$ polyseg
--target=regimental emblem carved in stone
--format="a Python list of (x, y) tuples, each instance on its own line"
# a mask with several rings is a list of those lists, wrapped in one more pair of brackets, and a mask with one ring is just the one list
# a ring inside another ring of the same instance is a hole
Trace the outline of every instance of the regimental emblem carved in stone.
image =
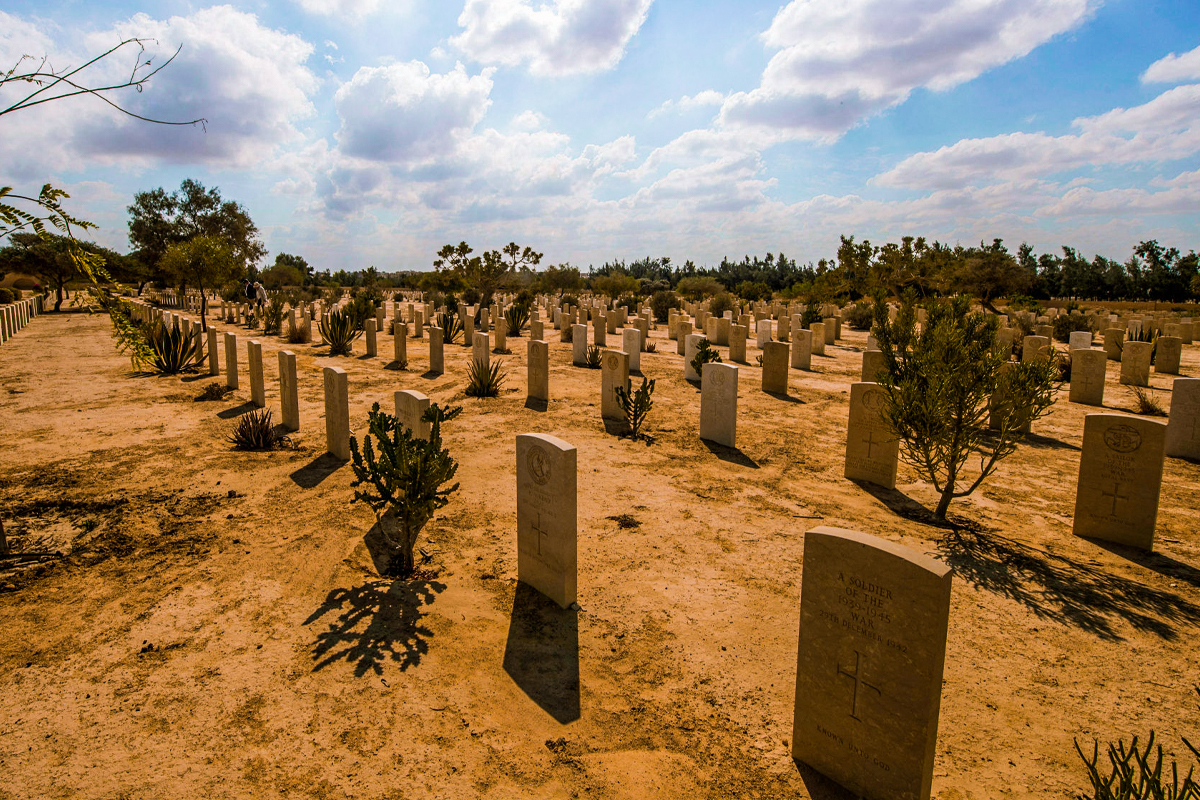
[(1121, 424), (1117, 424), (1105, 431), (1104, 438), (1105, 444), (1109, 449), (1122, 454), (1134, 452), (1140, 448), (1142, 443), (1141, 434), (1132, 426)]
[(608, 358), (608, 369), (615, 371), (618, 367), (618, 357), (614, 354), (610, 354)]
[(872, 411), (879, 411), (883, 407), (885, 400), (885, 393), (879, 390), (871, 390), (864, 394), (862, 402), (865, 408)]
[(529, 450), (527, 457), (527, 466), (529, 474), (538, 485), (544, 485), (550, 480), (552, 469), (551, 461), (545, 450), (537, 446), (532, 446)]
[(710, 373), (710, 377), (716, 386), (724, 386), (726, 380), (724, 370), (714, 370)]

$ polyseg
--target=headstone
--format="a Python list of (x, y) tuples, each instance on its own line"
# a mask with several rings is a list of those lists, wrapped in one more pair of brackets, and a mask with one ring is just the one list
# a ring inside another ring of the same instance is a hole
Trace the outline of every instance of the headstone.
[(225, 332), (224, 338), (226, 369), (226, 384), (232, 389), (238, 389), (237, 348), (237, 338), (235, 334)]
[(894, 489), (898, 471), (899, 442), (889, 429), (884, 414), (886, 394), (875, 382), (861, 382), (851, 384), (844, 476), (848, 479), (867, 481), (888, 489)]
[(682, 319), (677, 321), (675, 330), (677, 342), (677, 354), (686, 357), (686, 340), (687, 336), (692, 335), (692, 324), (690, 320)]
[(860, 381), (867, 382), (877, 382), (879, 372), (886, 371), (886, 361), (881, 350), (865, 350), (863, 355)]
[(715, 344), (719, 346), (728, 346), (730, 342), (730, 336), (733, 325), (732, 320), (729, 316), (724, 316), (716, 320), (716, 333)]
[(700, 343), (707, 338), (699, 334), (688, 334), (684, 340), (685, 349), (684, 356), (684, 374), (685, 380), (692, 381), (699, 381), (701, 376), (693, 368), (692, 363), (700, 347)]
[(527, 344), (527, 397), (549, 402), (548, 347), (548, 342), (532, 339)]
[(1101, 350), (1088, 348), (1071, 351), (1071, 365), (1069, 401), (1089, 405), (1099, 406), (1103, 404), (1107, 359), (1106, 354)]
[(744, 325), (732, 325), (730, 330), (729, 347), (729, 353), (730, 361), (738, 363), (747, 363), (746, 351), (747, 347), (748, 327)]
[(794, 333), (790, 351), (790, 368), (806, 370), (811, 370), (811, 358), (814, 335), (813, 331), (804, 329), (797, 325)]
[(763, 350), (766, 343), (772, 340), (771, 331), (772, 324), (770, 320), (762, 320), (756, 323), (756, 345), (758, 349)]
[(1200, 378), (1177, 378), (1173, 381), (1170, 414), (1167, 426), (1165, 451), (1167, 456), (1200, 460)]
[(1074, 331), (1070, 333), (1068, 349), (1071, 351), (1078, 349), (1086, 349), (1091, 348), (1093, 340), (1093, 334), (1089, 331)]
[(424, 336), (425, 325), (424, 327), (424, 315), (423, 311), (419, 310), (414, 313), (414, 328), (413, 337), (416, 339), (422, 339)]
[(1024, 337), (1023, 342), (1022, 355), (1021, 362), (1027, 362), (1038, 357), (1048, 357), (1051, 352), (1051, 341), (1047, 336), (1033, 335)]
[(495, 333), (495, 351), (498, 353), (506, 353), (508, 348), (506, 343), (507, 333), (507, 321), (503, 316), (499, 316), (496, 320), (494, 325)]
[(220, 368), (218, 358), (218, 333), (215, 328), (210, 327), (207, 332), (207, 353), (209, 365), (209, 376), (215, 376), (219, 374)]
[(827, 317), (822, 320), (824, 327), (824, 345), (831, 345), (835, 343), (836, 335), (837, 319), (833, 317)]
[(710, 362), (703, 365), (699, 437), (732, 448), (736, 445), (738, 370), (736, 365)]
[(1126, 341), (1123, 346), (1121, 360), (1120, 383), (1125, 385), (1148, 386), (1151, 357), (1154, 346), (1152, 342)]
[(1179, 373), (1182, 354), (1182, 338), (1173, 336), (1160, 336), (1157, 341), (1157, 347), (1154, 358), (1155, 373), (1176, 375)]
[(853, 531), (823, 526), (805, 533), (792, 750), (792, 756), (867, 800), (928, 800), (931, 794), (953, 574), (949, 568), (923, 554), (887, 540)]
[[(463, 347), (473, 347), (475, 330), (474, 311), (474, 307), (468, 307), (461, 316), (464, 328), (463, 337)], [(460, 304), (460, 310), (464, 306)]]
[(442, 328), (430, 326), (429, 333), (430, 372), (440, 374), (444, 374), (444, 356), (443, 333)]
[(606, 338), (607, 324), (604, 315), (600, 315), (594, 319), (593, 332), (593, 344), (598, 347), (606, 347)]
[(777, 330), (778, 340), (782, 342), (790, 342), (790, 319), (785, 315), (781, 315), (777, 325)]
[(536, 589), (564, 608), (575, 602), (577, 582), (577, 451), (575, 447), (556, 437), (544, 434), (518, 434), (516, 440), (518, 580)]
[(540, 320), (534, 320), (530, 322), (531, 334), (531, 339), (536, 340), (544, 340), (544, 322)]
[(251, 388), (252, 403), (259, 408), (265, 407), (265, 380), (262, 359), (262, 347), (260, 342), (256, 340), (249, 340), (248, 345), (248, 360)]
[(579, 366), (583, 367), (587, 365), (586, 356), (588, 347), (587, 332), (587, 328), (586, 324), (576, 324), (571, 326), (572, 356), (572, 362), (574, 366)]
[(762, 390), (768, 394), (788, 395), (789, 344), (785, 342), (766, 342), (762, 358)]
[(602, 395), (601, 402), (601, 414), (603, 418), (623, 421), (626, 417), (616, 393), (618, 387), (623, 388), (626, 392), (630, 392), (629, 367), (629, 356), (626, 352), (617, 350), (606, 350), (602, 353), (601, 370)]
[(474, 332), (472, 339), (472, 359), (474, 363), (481, 364), (485, 370), (489, 365), (489, 334), (481, 332)]
[(1122, 349), (1126, 330), (1118, 328), (1107, 328), (1104, 333), (1104, 350), (1108, 360), (1115, 361), (1121, 361)]
[(375, 357), (377, 354), (377, 319), (368, 317), (365, 321), (366, 357)]
[(402, 390), (394, 393), (395, 413), (400, 424), (411, 433), (413, 437), (428, 441), (433, 424), (423, 420), (423, 416), (430, 406), (430, 399), (423, 393), (413, 390)]
[(338, 367), (325, 367), (324, 372), (325, 415), (327, 442), (327, 451), (340, 460), (349, 460), (351, 456), (349, 441), (350, 432), (348, 398), (348, 377), (344, 370)]
[(393, 328), (394, 332), (393, 340), (394, 348), (394, 360), (398, 363), (407, 363), (407, 326), (397, 321)]
[(825, 355), (826, 333), (826, 325), (822, 322), (812, 323), (808, 326), (812, 336), (810, 352), (815, 355)]
[(633, 327), (627, 327), (622, 330), (622, 350), (628, 354), (630, 371), (640, 373), (640, 357), (642, 349), (642, 334), (639, 328)]
[(278, 355), (282, 425), (287, 431), (298, 431), (300, 426), (298, 403), (297, 360), (294, 352), (286, 350), (281, 350)]
[(1163, 471), (1167, 425), (1162, 422), (1123, 414), (1095, 413), (1085, 416), (1083, 441), (1073, 527), (1074, 535), (1114, 542), (1147, 550), (1152, 550)]

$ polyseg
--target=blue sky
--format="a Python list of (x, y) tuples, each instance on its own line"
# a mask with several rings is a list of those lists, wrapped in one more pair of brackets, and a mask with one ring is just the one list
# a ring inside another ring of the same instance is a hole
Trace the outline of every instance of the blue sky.
[[(907, 234), (967, 244), (998, 237), (1045, 251), (1064, 245), (1124, 259), (1138, 240), (1154, 238), (1187, 251), (1200, 243), (1200, 3), (1064, 0), (795, 0), (785, 3), (648, 0), (442, 0), (301, 0), (213, 5), (190, 3), (10, 2), (0, 14), (0, 64), (49, 53), (55, 66), (73, 65), (129, 36), (147, 37), (158, 62), (182, 43), (181, 56), (124, 104), (141, 114), (170, 119), (208, 118), (207, 129), (151, 126), (121, 117), (93, 99), (68, 100), (4, 117), (0, 149), (0, 182), (30, 190), (49, 180), (72, 191), (72, 207), (100, 225), (96, 240), (126, 250), (127, 207), (135, 192), (197, 178), (247, 207), (271, 253), (298, 253), (320, 269), (427, 269), (441, 244), (466, 240), (478, 250), (516, 241), (545, 253), (545, 263), (595, 264), (650, 255), (713, 265), (722, 258), (782, 251), (803, 262), (834, 256), (841, 233), (883, 244)], [(97, 69), (97, 81), (129, 69), (134, 50)]]

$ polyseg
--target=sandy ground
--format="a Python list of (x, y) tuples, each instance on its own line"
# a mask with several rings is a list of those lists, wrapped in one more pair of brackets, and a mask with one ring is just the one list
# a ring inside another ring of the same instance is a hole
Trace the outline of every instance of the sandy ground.
[[(872, 489), (841, 478), (849, 384), (858, 379), (865, 333), (850, 332), (807, 372), (791, 371), (788, 401), (761, 393), (758, 367), (741, 367), (737, 451), (707, 446), (698, 437), (699, 399), (662, 327), (653, 334), (660, 352), (642, 354), (643, 371), (658, 380), (648, 446), (608, 434), (599, 416), (599, 372), (570, 367), (570, 345), (551, 341), (551, 401), (545, 410), (525, 407), (525, 337), (511, 338), (503, 396), (483, 401), (462, 397), (469, 348), (447, 347), (447, 374), (427, 379), (427, 340), (409, 340), (410, 370), (385, 370), (388, 358), (329, 358), (322, 347), (263, 337), (269, 404), (278, 411), (275, 352), (289, 347), (299, 353), (302, 427), (293, 450), (241, 454), (223, 440), (250, 398), (243, 348), (242, 389), (222, 402), (194, 401), (211, 377), (138, 377), (113, 349), (106, 316), (66, 313), (41, 316), (0, 350), (3, 514), (11, 541), (21, 553), (61, 550), (66, 558), (9, 562), (0, 575), (0, 798), (545, 798), (846, 797), (843, 791), (789, 757), (804, 530), (824, 523), (870, 532), (940, 558), (956, 569), (933, 791), (938, 798), (1069, 797), (1088, 785), (1072, 743), (1157, 732), (1169, 756), (1184, 757), (1180, 734), (1200, 739), (1200, 513), (1196, 503), (1200, 465), (1167, 459), (1155, 554), (1107, 548), (1070, 535), (1083, 417), (1091, 409), (1061, 401), (990, 483), (951, 512), (969, 526), (952, 534), (920, 521), (935, 495), (902, 464), (897, 493)], [(325, 459), (320, 368), (331, 363), (349, 371), (352, 424), (360, 431), (373, 401), (390, 409), (393, 390), (411, 387), (466, 409), (444, 432), (463, 486), (421, 541), (438, 576), (413, 583), (380, 579), (365, 540), (375, 521), (368, 507), (350, 503), (352, 470)], [(579, 610), (562, 612), (515, 583), (515, 433), (554, 433), (579, 447)], [(1110, 362), (1106, 402), (1118, 410), (1132, 403)], [(1185, 347), (1184, 375), (1200, 375), (1200, 346)]]

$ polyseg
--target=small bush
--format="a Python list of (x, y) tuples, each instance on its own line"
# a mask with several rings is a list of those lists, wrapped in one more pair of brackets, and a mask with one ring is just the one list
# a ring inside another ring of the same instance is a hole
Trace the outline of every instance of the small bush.
[(724, 287), (715, 278), (691, 276), (681, 279), (676, 286), (676, 292), (688, 299), (694, 301), (706, 296), (712, 296), (724, 291)]
[(331, 356), (347, 356), (351, 354), (353, 341), (357, 339), (363, 335), (363, 330), (355, 325), (350, 315), (340, 311), (333, 311), (320, 321), (319, 328), (323, 341), (329, 345)]
[(656, 343), (652, 342), (647, 342), (645, 345), (645, 352), (650, 353), (656, 352)]
[(715, 317), (719, 318), (723, 316), (726, 311), (737, 311), (737, 305), (731, 296), (726, 292), (721, 292), (712, 298), (709, 305), (709, 311)]
[[(1093, 756), (1089, 759), (1075, 739), (1075, 747), (1087, 770), (1092, 789), (1091, 793), (1079, 796), (1085, 800), (1139, 800), (1144, 797), (1159, 800), (1195, 800), (1200, 797), (1200, 784), (1194, 778), (1194, 767), (1190, 768), (1180, 784), (1178, 765), (1172, 761), (1168, 777), (1164, 772), (1164, 758), (1161, 744), (1155, 749), (1155, 736), (1152, 730), (1143, 749), (1139, 749), (1138, 738), (1134, 736), (1127, 750), (1123, 741), (1108, 745), (1106, 752), (1109, 762), (1108, 776), (1101, 771), (1099, 740), (1094, 740)], [(1199, 760), (1200, 753), (1186, 738), (1182, 741)]]
[(703, 373), (703, 365), (707, 363), (721, 363), (722, 360), (717, 350), (711, 347), (707, 338), (702, 338), (697, 349), (696, 354), (691, 363), (692, 368), (702, 381)]
[(770, 300), (773, 296), (773, 292), (770, 286), (763, 282), (742, 281), (735, 288), (735, 293), (740, 297), (749, 302), (764, 301)]
[(1062, 343), (1070, 342), (1070, 333), (1080, 331), (1095, 332), (1091, 321), (1088, 317), (1060, 314), (1052, 320), (1053, 338)]
[(1058, 353), (1056, 356), (1056, 365), (1058, 369), (1059, 380), (1063, 382), (1069, 382), (1072, 372), (1072, 359), (1070, 353)]
[(650, 304), (656, 323), (666, 323), (669, 319), (669, 310), (680, 308), (680, 301), (672, 292), (662, 290), (654, 292), (650, 300)]
[(498, 396), (501, 385), (506, 377), (506, 373), (500, 373), (502, 362), (498, 361), (492, 362), (489, 367), (481, 360), (472, 360), (468, 375), (468, 384), (465, 390), (467, 396), (479, 398), (494, 397)]
[(865, 302), (859, 302), (849, 309), (846, 315), (846, 321), (852, 330), (861, 331), (869, 331), (872, 327), (874, 315), (872, 305)]
[(265, 408), (249, 412), (240, 417), (228, 439), (236, 449), (245, 450), (269, 450), (275, 447), (278, 442), (278, 436), (272, 422), (272, 415), (270, 410)]
[(10, 304), (14, 302), (14, 298), (13, 291), (7, 288), (0, 288), (0, 305)]
[(801, 316), (801, 327), (806, 330), (812, 324), (823, 321), (819, 306), (815, 301), (810, 301), (806, 306), (805, 310)]
[(641, 431), (646, 419), (653, 406), (652, 396), (655, 386), (655, 381), (643, 377), (642, 385), (631, 394), (624, 386), (616, 387), (615, 392), (633, 439), (649, 438)]
[(602, 358), (601, 349), (597, 346), (591, 345), (587, 347), (585, 358), (585, 366), (590, 369), (599, 369), (601, 366)]
[(1157, 395), (1153, 391), (1140, 386), (1127, 386), (1133, 396), (1135, 413), (1142, 415), (1164, 417), (1168, 415)]
[(301, 344), (311, 342), (311, 326), (303, 324), (294, 324), (289, 320), (287, 339), (288, 343), (293, 344)]
[(263, 313), (264, 335), (278, 335), (281, 333), (282, 325), (284, 301), (281, 294), (277, 293), (270, 299)]
[(215, 382), (207, 385), (204, 389), (195, 399), (195, 401), (216, 401), (220, 400), (233, 391), (229, 386), (219, 382)]

